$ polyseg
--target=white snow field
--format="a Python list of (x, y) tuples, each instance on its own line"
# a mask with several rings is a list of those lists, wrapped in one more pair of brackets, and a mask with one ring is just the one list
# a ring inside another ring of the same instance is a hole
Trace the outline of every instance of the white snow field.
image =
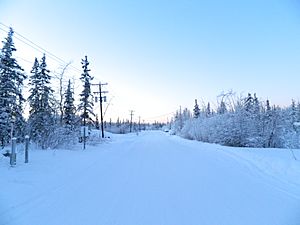
[[(160, 132), (153, 131), (139, 134), (113, 135), (110, 141), (94, 146), (89, 146), (84, 152), (79, 145), (72, 150), (31, 150), (29, 164), (23, 164), (23, 155), (19, 153), (17, 166), (11, 169), (7, 158), (0, 158), (0, 225), (11, 225), (300, 225), (300, 161), (295, 161), (288, 149), (264, 149), (232, 148), (186, 140)], [(296, 156), (300, 159), (300, 150), (294, 150)]]

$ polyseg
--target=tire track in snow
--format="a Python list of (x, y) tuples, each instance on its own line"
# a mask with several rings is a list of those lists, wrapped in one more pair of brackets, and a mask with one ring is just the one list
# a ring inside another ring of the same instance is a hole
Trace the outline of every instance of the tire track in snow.
[[(230, 148), (232, 147), (221, 146), (217, 144), (213, 144), (190, 140), (183, 139), (177, 136), (173, 137), (171, 136), (170, 138), (178, 143), (179, 145), (191, 147), (191, 143), (197, 143), (199, 147), (199, 151), (217, 152), (227, 156), (232, 159), (241, 166), (245, 166), (252, 175), (254, 177), (260, 177), (260, 181), (265, 184), (289, 196), (294, 199), (300, 200), (300, 188), (298, 184), (285, 181), (285, 180), (265, 170), (251, 160), (246, 158), (246, 156), (242, 156), (239, 154), (234, 152), (235, 149)], [(216, 154), (216, 158), (220, 158), (220, 157)], [(198, 149), (194, 147), (193, 147), (196, 151)], [(237, 149), (235, 150), (239, 151), (242, 149)], [(247, 148), (243, 149), (247, 151)], [(207, 147), (212, 148), (208, 149)], [(210, 147), (214, 146), (214, 148)], [(220, 159), (223, 161), (225, 160)], [(228, 147), (228, 152), (227, 150)]]

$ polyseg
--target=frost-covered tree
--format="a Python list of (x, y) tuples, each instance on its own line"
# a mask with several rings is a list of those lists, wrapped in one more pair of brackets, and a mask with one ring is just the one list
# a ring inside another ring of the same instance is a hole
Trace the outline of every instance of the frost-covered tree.
[(93, 78), (89, 73), (90, 71), (90, 69), (88, 69), (89, 63), (87, 59), (87, 57), (86, 55), (84, 60), (83, 58), (81, 64), (82, 62), (83, 73), (81, 74), (81, 78), (80, 78), (83, 83), (83, 90), (81, 94), (80, 95), (80, 103), (78, 109), (81, 113), (80, 117), (81, 117), (83, 122), (83, 126), (86, 126), (87, 122), (92, 121), (91, 115), (92, 116), (94, 116), (93, 110), (93, 106), (91, 88), (91, 82)]
[(206, 108), (205, 116), (206, 114), (206, 117), (210, 117), (212, 113), (209, 101)]
[(16, 137), (20, 140), (24, 135), (24, 131), (25, 121), (23, 117), (23, 107), (24, 99), (22, 94), (23, 82), (26, 77), (21, 67), (13, 56), (13, 54), (16, 50), (13, 40), (13, 36), (14, 32), (12, 28), (10, 28), (7, 36), (3, 42), (3, 48), (1, 49), (0, 60), (0, 126), (0, 139), (2, 146), (8, 143), (11, 137), (11, 135)]
[(51, 72), (47, 69), (46, 58), (47, 56), (43, 55), (40, 64), (36, 58), (31, 72), (29, 85), (31, 86), (30, 91), (30, 95), (28, 99), (30, 107), (30, 113), (28, 122), (28, 126), (32, 140), (35, 141), (38, 145), (44, 149), (49, 147), (49, 138), (54, 129), (54, 122), (55, 124), (53, 105), (53, 91), (50, 85), (51, 76), (48, 74)]
[[(181, 134), (182, 129), (187, 122), (188, 121), (192, 118), (193, 118), (193, 116), (191, 112), (191, 111), (186, 108), (182, 111), (180, 106), (180, 109), (176, 111), (176, 113), (173, 122), (172, 128), (172, 132), (176, 133), (177, 134)], [(196, 120), (199, 118), (194, 118)]]
[(40, 76), (40, 72), (39, 63), (37, 58), (35, 58), (34, 64), (30, 73), (32, 73), (31, 74), (29, 78), (30, 91), (30, 95), (28, 99), (29, 104), (30, 108), (30, 115), (34, 114), (34, 113), (38, 112), (41, 106), (40, 98), (41, 98), (42, 87)]
[(182, 114), (183, 123), (186, 123), (184, 122), (192, 118), (192, 114), (189, 109), (185, 108), (182, 113)]
[(219, 107), (218, 105), (217, 113), (220, 114), (225, 114), (227, 112), (227, 108), (225, 102), (222, 100), (220, 103)]
[(258, 114), (260, 111), (260, 103), (256, 95), (256, 93), (254, 93), (253, 102), (253, 112), (254, 114)]
[(242, 108), (237, 112), (236, 116), (239, 116), (240, 129), (241, 137), (241, 145), (243, 146), (247, 146), (251, 147), (256, 146), (262, 146), (263, 144), (262, 138), (261, 135), (262, 135), (263, 123), (261, 111), (261, 104), (258, 99), (255, 93), (253, 98), (249, 92), (248, 97), (244, 98), (244, 103), (242, 104)]
[[(253, 97), (249, 94), (247, 98), (243, 98), (237, 99), (232, 110), (222, 113), (218, 110), (218, 114), (213, 114), (209, 117), (203, 116), (196, 119), (194, 118), (184, 121), (182, 112), (177, 110), (173, 124), (173, 130), (175, 133), (187, 138), (202, 141), (232, 146), (249, 147), (273, 147), (296, 148), (300, 148), (300, 129), (297, 123), (292, 123), (294, 115), (298, 113), (297, 108), (293, 102), (290, 107), (286, 108), (274, 107), (276, 106), (270, 107), (270, 102), (267, 100), (264, 106), (258, 99), (255, 93)], [(180, 127), (180, 121), (182, 121), (183, 127)]]
[(76, 117), (75, 113), (76, 109), (74, 103), (74, 99), (73, 92), (71, 86), (71, 82), (69, 79), (67, 89), (65, 93), (64, 108), (63, 120), (65, 127), (70, 128), (68, 129), (73, 130), (75, 126), (76, 122)]
[(292, 102), (288, 110), (289, 112), (289, 119), (291, 123), (292, 124), (297, 121), (297, 109), (296, 105), (295, 100), (292, 99)]
[(271, 109), (270, 102), (267, 98), (266, 103), (266, 112), (270, 112)]
[(297, 112), (296, 115), (296, 121), (299, 122), (300, 122), (300, 102), (297, 102), (296, 111)]
[(252, 110), (253, 104), (253, 99), (250, 92), (249, 94), (248, 92), (248, 96), (244, 99), (244, 107), (247, 112), (248, 110), (248, 112)]
[(197, 102), (197, 99), (195, 99), (195, 103), (193, 111), (193, 117), (195, 118), (199, 118), (200, 114), (200, 111), (199, 106)]

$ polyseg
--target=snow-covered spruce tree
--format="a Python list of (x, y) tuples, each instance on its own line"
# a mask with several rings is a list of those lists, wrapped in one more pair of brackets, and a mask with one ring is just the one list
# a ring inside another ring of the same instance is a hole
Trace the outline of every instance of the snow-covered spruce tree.
[(295, 100), (292, 99), (292, 102), (288, 110), (289, 112), (289, 119), (291, 124), (292, 124), (297, 121), (297, 109), (296, 105)]
[(0, 58), (0, 124), (0, 137), (1, 145), (3, 146), (9, 142), (11, 135), (18, 138), (19, 142), (23, 138), (24, 134), (24, 130), (25, 122), (23, 115), (23, 104), (25, 100), (22, 95), (23, 82), (26, 76), (14, 57), (13, 58), (13, 53), (16, 49), (13, 42), (13, 36), (14, 32), (12, 28), (10, 28), (7, 36), (3, 42), (3, 47), (1, 51)]
[(37, 58), (35, 58), (34, 64), (30, 73), (31, 73), (30, 77), (29, 78), (29, 85), (31, 86), (30, 91), (30, 95), (28, 99), (29, 104), (30, 108), (30, 112), (29, 110), (30, 115), (32, 115), (38, 112), (41, 104), (40, 100), (41, 92), (42, 92), (41, 88), (42, 84), (41, 84), (39, 63)]
[(200, 114), (200, 111), (199, 106), (197, 102), (197, 99), (195, 99), (195, 105), (193, 111), (193, 117), (195, 118), (199, 118)]
[(252, 130), (253, 126), (252, 122), (253, 104), (253, 99), (250, 93), (249, 93), (247, 97), (243, 99), (240, 100), (240, 102), (236, 103), (236, 106), (234, 114), (234, 118), (236, 122), (236, 129), (238, 134), (239, 134), (236, 138), (236, 146), (249, 146), (250, 138), (253, 133)]
[(65, 93), (64, 110), (63, 122), (65, 127), (72, 131), (74, 130), (76, 123), (76, 114), (75, 116), (76, 109), (74, 103), (74, 99), (73, 92), (71, 86), (71, 82), (69, 79), (67, 89)]
[(217, 113), (220, 114), (225, 114), (227, 112), (227, 108), (225, 102), (222, 100), (220, 103), (219, 107), (218, 105)]
[(261, 132), (261, 136), (263, 141), (263, 146), (261, 147), (269, 147), (268, 145), (268, 141), (271, 130), (272, 117), (272, 113), (270, 103), (269, 99), (268, 101), (267, 99), (263, 108), (262, 106), (262, 110), (261, 115), (262, 113), (261, 120), (261, 128), (262, 128)]
[(49, 74), (50, 72), (47, 68), (46, 59), (45, 55), (43, 55), (40, 64), (36, 58), (31, 72), (29, 85), (31, 86), (30, 91), (30, 95), (28, 99), (30, 107), (30, 113), (28, 122), (28, 126), (32, 140), (37, 144), (43, 149), (50, 147), (52, 147), (50, 143), (50, 136), (54, 130), (54, 122), (55, 124), (53, 105), (52, 106), (53, 98), (53, 91), (50, 85), (51, 76)]
[(205, 117), (210, 117), (212, 113), (210, 105), (210, 103), (208, 102), (205, 114), (207, 116)]
[(89, 73), (91, 71), (88, 68), (89, 63), (87, 59), (87, 57), (86, 55), (84, 60), (83, 58), (81, 64), (82, 62), (83, 73), (82, 73), (80, 78), (83, 83), (83, 90), (81, 94), (80, 95), (80, 103), (78, 109), (78, 111), (81, 111), (81, 115), (80, 116), (82, 120), (82, 124), (84, 127), (88, 124), (86, 123), (92, 122), (91, 114), (92, 115), (94, 116), (93, 109), (93, 103), (91, 100), (92, 96), (91, 91), (91, 83), (90, 83), (93, 78)]
[(248, 129), (248, 139), (246, 145), (245, 143), (246, 146), (257, 147), (263, 147), (264, 143), (263, 137), (263, 129), (264, 123), (263, 118), (264, 120), (263, 111), (263, 107), (257, 97), (255, 93), (254, 92), (254, 96), (252, 100), (252, 104), (250, 110), (250, 114), (248, 120), (247, 119), (248, 125), (247, 123)]
[(297, 108), (294, 100), (292, 100), (290, 107), (283, 109), (280, 110), (279, 119), (280, 117), (279, 124), (279, 125), (276, 130), (278, 135), (277, 136), (276, 140), (278, 140), (276, 144), (280, 147), (289, 148), (299, 148), (299, 132), (300, 132), (299, 128), (296, 124), (297, 120)]
[(296, 108), (296, 121), (299, 122), (300, 122), (300, 103), (298, 100)]

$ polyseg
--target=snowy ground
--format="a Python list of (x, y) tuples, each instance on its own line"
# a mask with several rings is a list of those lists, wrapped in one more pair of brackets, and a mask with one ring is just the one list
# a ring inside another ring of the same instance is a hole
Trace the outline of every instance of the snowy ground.
[(30, 151), (30, 164), (24, 164), (22, 155), (18, 154), (18, 165), (14, 168), (9, 167), (7, 158), (0, 158), (0, 224), (23, 225), (300, 225), (300, 150), (294, 150), (299, 161), (294, 160), (289, 150), (283, 149), (248, 149), (232, 148), (186, 140), (160, 132), (144, 132), (138, 136), (134, 134), (122, 135), (113, 135), (110, 141), (97, 146), (89, 146), (86, 151), (79, 150), (79, 146), (72, 150), (43, 151), (34, 150)]

